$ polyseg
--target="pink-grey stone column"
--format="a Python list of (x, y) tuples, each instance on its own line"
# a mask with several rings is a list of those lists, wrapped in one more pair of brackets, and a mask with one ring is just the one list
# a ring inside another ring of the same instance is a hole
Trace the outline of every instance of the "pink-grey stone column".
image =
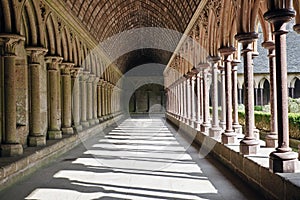
[(49, 51), (48, 50), (44, 48), (32, 47), (27, 47), (26, 50), (29, 57), (28, 63), (30, 75), (30, 130), (28, 140), (28, 146), (32, 146), (33, 147), (38, 146), (42, 146), (46, 145), (46, 136), (43, 132), (42, 128), (41, 113), (42, 105), (41, 92), (40, 85), (44, 83), (41, 82), (41, 70), (45, 54)]
[(225, 79), (225, 87), (226, 93), (225, 91), (226, 109), (226, 127), (224, 132), (222, 135), (222, 143), (227, 144), (232, 144), (236, 142), (236, 134), (234, 130), (233, 131), (232, 112), (233, 112), (232, 105), (232, 58), (234, 51), (235, 53), (235, 48), (233, 47), (224, 47), (220, 49), (219, 50), (221, 54), (222, 54), (224, 63)]
[(197, 76), (197, 97), (196, 101), (197, 107), (196, 126), (196, 129), (199, 130), (200, 130), (200, 126), (202, 122), (202, 101), (201, 84), (201, 73), (197, 70), (198, 71)]
[(232, 63), (232, 99), (233, 117), (233, 126), (232, 124), (233, 129), (237, 134), (241, 134), (242, 132), (242, 127), (239, 123), (238, 110), (238, 86), (237, 69), (238, 71), (237, 66), (240, 62), (241, 61), (233, 60)]
[(277, 103), (276, 86), (276, 82), (275, 55), (275, 43), (272, 41), (267, 41), (262, 44), (262, 46), (268, 50), (269, 63), (270, 75), (270, 108), (271, 112), (270, 127), (270, 133), (266, 136), (265, 140), (266, 142), (266, 146), (274, 148), (278, 142), (277, 129), (277, 111), (276, 107)]
[(281, 8), (275, 6), (273, 1), (268, 1), (269, 8), (268, 6), (269, 11), (264, 14), (265, 19), (274, 25), (275, 45), (276, 64), (277, 100), (277, 109), (278, 113), (277, 117), (278, 139), (278, 146), (275, 151), (270, 154), (270, 170), (274, 172), (279, 172), (283, 173), (288, 172), (295, 172), (299, 169), (298, 158), (297, 152), (293, 152), (289, 145), (289, 132), (288, 109), (288, 98), (287, 75), (287, 66), (286, 43), (286, 35), (289, 31), (286, 31), (286, 23), (290, 21), (295, 15), (295, 13), (293, 9), (289, 7), (285, 7)]
[(203, 100), (202, 98), (203, 104), (203, 122), (201, 126), (201, 132), (208, 134), (208, 131), (211, 125), (209, 118), (210, 117), (209, 104), (209, 76), (208, 78), (209, 65), (204, 65), (202, 66), (203, 74)]
[(186, 106), (187, 109), (187, 119), (186, 123), (189, 125), (191, 125), (191, 118), (192, 114), (191, 107), (191, 82), (190, 75), (187, 75), (186, 84), (187, 88), (186, 86), (187, 96), (187, 103), (186, 101), (187, 105), (186, 104), (187, 108)]
[(4, 132), (2, 140), (1, 149), (1, 156), (6, 157), (22, 155), (23, 153), (23, 148), (19, 141), (17, 133), (16, 126), (17, 122), (16, 121), (17, 117), (16, 108), (16, 79), (15, 75), (16, 65), (16, 48), (25, 40), (22, 36), (16, 35), (4, 34), (0, 34), (0, 46), (2, 50), (2, 55), (4, 67), (4, 119), (5, 117), (4, 124)]
[(221, 96), (221, 110), (220, 123), (219, 123), (221, 128), (224, 130), (226, 129), (226, 97), (225, 80), (226, 80), (225, 77), (225, 68), (223, 66), (219, 66), (220, 75), (221, 79), (221, 92), (220, 90)]
[(63, 63), (61, 64), (62, 68), (61, 75), (62, 76), (61, 81), (62, 79), (62, 133), (65, 134), (73, 134), (74, 132), (73, 128), (72, 127), (72, 94), (71, 79), (71, 75), (70, 70), (73, 68), (74, 64), (75, 63)]
[(242, 54), (244, 62), (244, 74), (245, 96), (245, 135), (244, 139), (240, 143), (240, 153), (247, 155), (252, 154), (256, 154), (259, 148), (259, 141), (255, 137), (255, 129), (254, 106), (254, 90), (253, 88), (254, 84), (253, 75), (252, 44), (254, 40), (258, 37), (257, 33), (243, 33), (235, 36), (238, 42), (242, 43)]
[(196, 126), (196, 95), (195, 90), (196, 78), (196, 74), (193, 73), (192, 77), (191, 78), (191, 124), (190, 124), (194, 129)]
[(208, 57), (208, 62), (209, 62), (211, 66), (212, 76), (212, 117), (212, 124), (210, 129), (209, 130), (209, 136), (218, 138), (222, 135), (221, 134), (222, 129), (219, 127), (219, 123), (218, 104), (218, 62), (220, 61), (220, 57), (216, 57)]

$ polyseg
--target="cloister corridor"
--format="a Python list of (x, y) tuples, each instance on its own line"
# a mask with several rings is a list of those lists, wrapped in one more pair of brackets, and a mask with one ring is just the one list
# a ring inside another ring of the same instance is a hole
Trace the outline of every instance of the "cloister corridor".
[(0, 0), (0, 200), (31, 199), (179, 199), (183, 200), (198, 199), (264, 199), (287, 200), (300, 199), (300, 0)]
[(27, 177), (7, 190), (0, 193), (0, 199), (10, 199), (19, 200), (23, 199), (34, 200), (75, 199), (80, 200), (105, 199), (118, 200), (133, 199), (137, 200), (164, 199), (184, 200), (191, 199), (264, 199), (257, 192), (249, 188), (226, 168), (202, 151), (188, 138), (184, 138), (177, 129), (169, 124), (164, 117), (140, 115), (126, 120), (107, 129), (84, 142), (53, 162)]

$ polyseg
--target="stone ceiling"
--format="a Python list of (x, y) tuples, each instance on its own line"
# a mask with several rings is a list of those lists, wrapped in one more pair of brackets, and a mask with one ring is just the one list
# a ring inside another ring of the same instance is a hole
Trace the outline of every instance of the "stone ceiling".
[[(72, 11), (78, 18), (92, 35), (96, 38), (97, 41), (101, 42), (117, 34), (133, 29), (147, 27), (157, 27), (171, 29), (183, 33), (188, 25), (201, 0), (64, 0), (66, 7)], [(124, 73), (133, 67), (142, 63), (159, 62), (162, 64), (167, 64), (172, 53), (173, 52), (164, 52), (160, 51), (156, 52), (152, 50), (142, 50), (135, 49), (131, 54), (128, 52), (122, 56), (118, 57), (115, 62)]]

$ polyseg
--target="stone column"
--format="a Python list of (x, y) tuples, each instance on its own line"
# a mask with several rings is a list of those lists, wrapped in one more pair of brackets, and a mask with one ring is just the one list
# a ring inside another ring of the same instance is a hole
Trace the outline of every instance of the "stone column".
[(97, 109), (97, 116), (100, 123), (102, 122), (102, 96), (101, 92), (102, 94), (101, 85), (101, 80), (99, 80), (97, 84), (97, 106), (98, 104)]
[(212, 125), (210, 129), (209, 130), (209, 136), (219, 138), (221, 134), (222, 129), (219, 127), (219, 123), (218, 104), (218, 63), (220, 60), (220, 58), (218, 57), (208, 57), (208, 62), (210, 63), (212, 71)]
[(243, 48), (242, 49), (242, 54), (244, 61), (244, 74), (245, 96), (245, 135), (244, 139), (240, 143), (240, 152), (245, 155), (252, 154), (256, 154), (259, 148), (259, 141), (255, 137), (255, 129), (254, 106), (254, 96), (253, 91), (254, 93), (253, 84), (254, 86), (253, 73), (252, 50), (252, 44), (254, 40), (258, 37), (257, 33), (243, 33), (235, 36), (238, 42), (242, 43)]
[(196, 100), (197, 108), (196, 125), (196, 129), (199, 130), (200, 130), (200, 126), (202, 122), (202, 118), (201, 107), (202, 103), (201, 102), (202, 98), (200, 97), (202, 96), (201, 89), (201, 74), (199, 71), (197, 74), (197, 98)]
[(184, 111), (185, 113), (184, 108), (184, 97), (183, 82), (181, 78), (180, 81), (180, 111), (181, 109), (180, 121), (182, 121), (183, 123), (184, 119)]
[(253, 96), (255, 96), (255, 100), (254, 105), (259, 105), (258, 100), (258, 88), (254, 88), (255, 95)]
[(42, 60), (44, 60), (44, 57), (48, 50), (44, 48), (33, 47), (30, 47), (26, 48), (27, 53), (29, 56), (28, 65), (30, 72), (30, 130), (28, 140), (28, 146), (36, 147), (37, 146), (42, 146), (46, 145), (46, 136), (43, 132), (42, 128), (41, 115), (42, 104), (41, 93), (40, 85), (44, 83), (42, 82), (41, 78), (41, 74)]
[(73, 127), (77, 132), (82, 131), (82, 126), (80, 122), (80, 109), (81, 105), (80, 98), (82, 94), (81, 95), (80, 88), (80, 79), (82, 68), (77, 67), (73, 67), (71, 71), (71, 76), (73, 88), (72, 91), (72, 109), (73, 123)]
[(108, 114), (109, 120), (112, 116), (112, 109), (111, 105), (112, 101), (112, 87), (113, 87), (111, 83), (109, 83), (108, 88), (108, 104), (107, 102), (108, 108)]
[[(286, 43), (286, 35), (288, 31), (286, 31), (286, 23), (292, 19), (295, 15), (295, 11), (290, 8), (274, 8), (270, 6), (268, 12), (264, 14), (265, 19), (274, 25), (275, 44), (276, 66), (276, 79), (277, 85), (276, 89), (277, 99), (277, 114), (278, 142), (278, 146), (275, 151), (270, 154), (270, 170), (274, 172), (278, 172), (282, 173), (289, 172), (294, 172), (299, 169), (298, 158), (297, 153), (293, 152), (289, 146), (289, 132), (288, 109), (288, 99), (287, 76), (287, 66)], [(273, 1), (268, 1), (271, 5), (273, 4)]]
[(237, 66), (240, 62), (241, 61), (233, 60), (232, 63), (232, 98), (233, 116), (233, 123), (232, 127), (236, 134), (242, 134), (242, 127), (239, 123), (238, 112), (238, 87), (237, 70)]
[(87, 83), (86, 83), (89, 77), (89, 72), (87, 71), (83, 71), (82, 75), (80, 76), (80, 80), (81, 98), (81, 124), (84, 129), (88, 128), (90, 125), (88, 121), (87, 120)]
[(221, 79), (221, 92), (220, 90), (221, 96), (221, 110), (220, 123), (219, 123), (221, 128), (224, 130), (226, 129), (226, 97), (225, 80), (226, 80), (225, 77), (225, 71), (223, 66), (219, 66), (220, 73)]
[(192, 115), (191, 110), (191, 80), (190, 75), (187, 75), (186, 85), (187, 85), (186, 89), (187, 93), (187, 122), (185, 122), (189, 125), (191, 125), (191, 121), (192, 123), (191, 118)]
[(187, 102), (186, 87), (186, 81), (184, 77), (183, 79), (182, 85), (183, 91), (183, 118), (184, 118), (183, 122), (186, 123), (187, 121), (187, 111), (186, 106)]
[(104, 81), (102, 86), (103, 92), (103, 109), (104, 107), (103, 112), (104, 110), (103, 114), (104, 120), (105, 120), (109, 119), (107, 117), (108, 112), (107, 101), (107, 81)]
[(206, 134), (208, 134), (208, 131), (211, 125), (209, 118), (210, 114), (209, 105), (209, 83), (208, 74), (209, 66), (207, 65), (208, 66), (203, 66), (203, 122), (201, 126), (201, 131)]
[(239, 104), (243, 104), (243, 95), (242, 97), (243, 89), (242, 88), (238, 88), (238, 92)]
[(269, 134), (265, 137), (267, 147), (272, 147), (272, 148), (276, 147), (276, 143), (278, 143), (277, 128), (277, 111), (276, 107), (277, 103), (276, 86), (276, 82), (275, 55), (275, 43), (272, 41), (267, 41), (262, 44), (262, 46), (268, 50), (269, 63), (270, 73), (270, 108), (271, 112), (270, 127), (271, 130)]
[(72, 94), (71, 79), (71, 75), (70, 71), (74, 66), (74, 64), (72, 63), (62, 63), (62, 69), (61, 73), (62, 79), (61, 77), (62, 83), (62, 129), (62, 133), (65, 134), (73, 134), (74, 132), (73, 128), (72, 127), (72, 101)]
[(191, 126), (194, 128), (196, 128), (196, 98), (195, 100), (196, 95), (195, 90), (196, 79), (196, 75), (193, 71), (193, 74), (191, 78)]
[(236, 134), (234, 130), (233, 131), (232, 120), (232, 111), (233, 113), (232, 106), (232, 64), (231, 66), (232, 60), (232, 56), (235, 51), (235, 47), (226, 47), (219, 49), (219, 50), (221, 54), (222, 54), (224, 63), (225, 79), (225, 87), (226, 93), (225, 91), (226, 111), (226, 127), (224, 132), (222, 135), (222, 143), (227, 144), (232, 144), (236, 142)]
[(95, 125), (95, 122), (93, 118), (93, 84), (95, 77), (95, 75), (94, 74), (90, 74), (89, 78), (87, 80), (87, 121), (88, 121), (90, 126), (91, 126)]
[(17, 116), (16, 109), (16, 76), (15, 78), (16, 63), (15, 63), (17, 55), (16, 54), (16, 48), (26, 39), (21, 36), (17, 35), (4, 34), (0, 34), (0, 45), (2, 52), (0, 51), (4, 66), (3, 65), (4, 71), (4, 106), (4, 134), (2, 139), (1, 150), (1, 156), (6, 157), (22, 155), (23, 153), (23, 148), (19, 141), (16, 128), (16, 124), (17, 124), (16, 120)]
[(48, 74), (48, 84), (49, 82), (48, 89), (49, 98), (48, 107), (49, 116), (48, 135), (49, 140), (60, 139), (62, 138), (62, 132), (61, 132), (59, 124), (58, 119), (60, 115), (58, 112), (58, 98), (59, 98), (58, 94), (59, 90), (58, 79), (59, 65), (63, 59), (62, 57), (52, 56), (47, 56), (46, 58)]
[(98, 115), (98, 87), (99, 77), (95, 77), (93, 84), (93, 116), (94, 124), (99, 124)]

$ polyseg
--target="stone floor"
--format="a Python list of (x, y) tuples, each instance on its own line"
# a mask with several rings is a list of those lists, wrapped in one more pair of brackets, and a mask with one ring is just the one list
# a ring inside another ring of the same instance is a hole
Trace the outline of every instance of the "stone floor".
[(219, 163), (213, 160), (210, 156), (202, 155), (200, 150), (187, 139), (182, 136), (162, 118), (156, 117), (135, 117), (126, 120), (117, 126), (99, 134), (78, 146), (49, 165), (41, 169), (0, 193), (0, 199), (33, 199), (51, 200), (56, 199), (70, 200), (107, 199), (132, 199), (136, 200), (143, 199), (179, 199), (183, 200), (194, 199), (263, 199), (257, 192), (250, 189), (242, 182)]

